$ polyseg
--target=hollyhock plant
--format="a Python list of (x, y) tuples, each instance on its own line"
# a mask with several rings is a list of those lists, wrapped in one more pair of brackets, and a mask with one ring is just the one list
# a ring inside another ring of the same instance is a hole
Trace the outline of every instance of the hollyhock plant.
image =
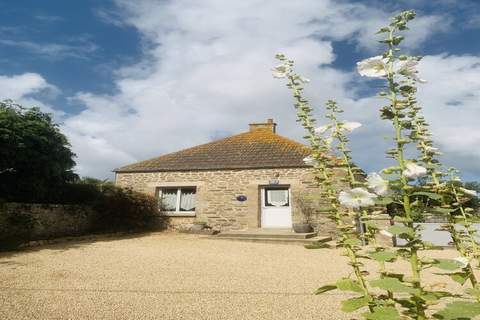
[[(455, 170), (449, 169), (449, 179), (435, 156), (442, 154), (433, 145), (426, 121), (416, 100), (416, 84), (425, 82), (418, 74), (417, 68), (420, 58), (401, 54), (399, 44), (403, 42), (407, 24), (416, 17), (414, 11), (405, 11), (392, 18), (389, 25), (380, 29), (379, 34), (385, 37), (380, 41), (386, 45), (386, 51), (381, 54), (356, 63), (360, 76), (385, 79), (387, 90), (378, 95), (388, 101), (380, 109), (381, 118), (391, 123), (393, 131), (393, 146), (387, 150), (387, 158), (395, 160), (393, 165), (381, 171), (385, 178), (376, 173), (370, 173), (364, 180), (363, 172), (354, 166), (347, 147), (348, 137), (344, 135), (360, 127), (359, 123), (337, 120), (337, 113), (342, 112), (332, 99), (326, 103), (328, 124), (316, 128), (311, 106), (302, 94), (304, 81), (293, 69), (294, 62), (281, 54), (276, 56), (282, 65), (275, 67), (274, 77), (287, 79), (287, 86), (292, 92), (298, 120), (306, 130), (312, 153), (310, 161), (317, 182), (321, 187), (320, 195), (330, 203), (329, 215), (336, 223), (338, 234), (337, 245), (343, 248), (352, 271), (349, 276), (339, 279), (336, 283), (324, 285), (316, 290), (316, 295), (335, 289), (352, 292), (354, 296), (342, 301), (342, 310), (347, 312), (358, 311), (366, 319), (470, 319), (480, 315), (480, 286), (475, 273), (479, 263), (480, 251), (476, 230), (471, 223), (472, 209), (465, 205), (476, 195), (475, 191), (463, 188)], [(459, 257), (452, 259), (437, 259), (420, 252), (430, 248), (430, 244), (422, 240), (419, 227), (414, 224), (415, 218), (431, 212), (445, 215), (449, 222), (442, 227), (450, 233)], [(386, 236), (404, 239), (406, 244), (398, 250), (376, 242), (374, 237), (369, 238), (371, 246), (361, 247), (365, 243), (360, 233), (371, 228), (375, 230), (377, 213), (386, 211), (394, 216), (391, 226), (382, 228), (379, 233)], [(463, 294), (455, 294), (426, 283), (422, 273), (431, 268), (442, 269), (449, 273), (436, 273), (465, 286), (470, 283)], [(333, 178), (335, 166), (340, 166), (347, 176), (343, 179), (349, 186), (336, 186)], [(410, 271), (404, 272), (393, 264), (400, 259), (406, 260)], [(379, 266), (378, 272), (363, 263), (365, 259), (378, 261)], [(457, 221), (464, 229), (457, 230)], [(417, 154), (410, 155), (416, 147)]]

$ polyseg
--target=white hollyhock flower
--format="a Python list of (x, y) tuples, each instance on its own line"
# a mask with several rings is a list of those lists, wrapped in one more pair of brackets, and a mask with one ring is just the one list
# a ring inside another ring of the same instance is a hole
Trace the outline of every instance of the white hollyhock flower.
[(414, 163), (411, 162), (406, 165), (406, 169), (403, 172), (403, 176), (407, 177), (408, 178), (416, 178), (424, 176), (427, 174), (427, 169)]
[(374, 206), (375, 204), (374, 200), (377, 196), (374, 194), (369, 192), (363, 188), (356, 188), (346, 191), (340, 191), (338, 199), (341, 205), (347, 208), (357, 209), (361, 207), (367, 207)]
[(477, 197), (477, 192), (476, 190), (472, 190), (464, 188), (459, 188), (464, 194), (469, 196), (476, 197)]
[(377, 195), (383, 196), (389, 193), (389, 188), (388, 181), (384, 180), (381, 176), (374, 172), (368, 175), (367, 178), (368, 187), (374, 191)]
[(306, 165), (313, 166), (316, 164), (316, 161), (312, 156), (308, 156), (304, 158), (303, 161)]
[(289, 66), (284, 64), (280, 64), (273, 68), (272, 71), (273, 77), (278, 78), (285, 78), (291, 70)]
[(463, 268), (467, 267), (467, 266), (469, 262), (469, 260), (467, 258), (463, 257), (456, 257), (458, 258), (454, 258), (453, 260), (459, 263), (462, 267)]
[(361, 76), (372, 77), (383, 77), (387, 75), (386, 64), (388, 60), (380, 56), (376, 56), (357, 62), (357, 70)]
[(427, 152), (434, 153), (438, 153), (439, 149), (435, 147), (430, 146), (426, 146), (425, 149)]
[(401, 60), (393, 66), (396, 72), (405, 76), (411, 78), (420, 83), (426, 83), (427, 81), (418, 77), (418, 72), (416, 68), (418, 64), (418, 61), (413, 59), (409, 59), (405, 60)]
[(344, 121), (341, 126), (341, 130), (342, 129), (350, 133), (354, 130), (362, 126), (362, 124), (358, 122), (356, 122)]
[[(388, 59), (381, 56), (376, 56), (364, 60), (357, 63), (357, 69), (360, 75), (370, 77), (377, 77), (375, 78), (383, 77), (387, 75), (387, 67)], [(403, 60), (395, 61), (393, 67), (393, 71), (397, 73), (413, 79), (421, 83), (426, 83), (427, 81), (419, 77), (417, 69), (418, 61), (414, 59), (407, 59)]]
[(330, 125), (324, 125), (314, 129), (315, 133), (318, 134), (323, 134), (332, 126)]
[(297, 79), (303, 83), (309, 83), (310, 81), (311, 80), (305, 77), (301, 76)]

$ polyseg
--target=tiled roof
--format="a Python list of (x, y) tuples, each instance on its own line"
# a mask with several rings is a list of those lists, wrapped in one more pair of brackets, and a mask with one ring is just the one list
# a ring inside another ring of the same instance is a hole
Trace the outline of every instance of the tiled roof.
[(300, 143), (278, 135), (267, 129), (258, 129), (252, 131), (243, 133), (212, 142), (136, 163), (125, 166), (114, 170), (116, 172), (137, 172), (170, 171), (209, 170), (232, 169), (269, 168), (306, 167), (302, 159), (307, 156), (310, 152), (306, 146)]

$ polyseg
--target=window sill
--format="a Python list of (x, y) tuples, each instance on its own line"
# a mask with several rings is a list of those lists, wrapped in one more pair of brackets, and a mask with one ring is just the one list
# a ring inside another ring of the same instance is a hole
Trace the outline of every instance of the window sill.
[(160, 215), (170, 217), (195, 217), (196, 215), (196, 213), (191, 211), (179, 212), (175, 212), (171, 211), (173, 212), (160, 212)]

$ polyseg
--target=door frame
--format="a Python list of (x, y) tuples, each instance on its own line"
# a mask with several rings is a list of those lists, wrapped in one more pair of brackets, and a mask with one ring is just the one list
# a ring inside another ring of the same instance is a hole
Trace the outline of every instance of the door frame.
[[(259, 185), (259, 190), (260, 194), (259, 199), (260, 200), (259, 207), (259, 227), (269, 229), (284, 229), (293, 227), (293, 210), (291, 193), (291, 185), (287, 184), (279, 184), (277, 185)], [(276, 188), (281, 189), (288, 188), (288, 194), (289, 206), (288, 206), (290, 213), (290, 225), (281, 227), (264, 227), (264, 211), (265, 205), (266, 189), (274, 189)]]

